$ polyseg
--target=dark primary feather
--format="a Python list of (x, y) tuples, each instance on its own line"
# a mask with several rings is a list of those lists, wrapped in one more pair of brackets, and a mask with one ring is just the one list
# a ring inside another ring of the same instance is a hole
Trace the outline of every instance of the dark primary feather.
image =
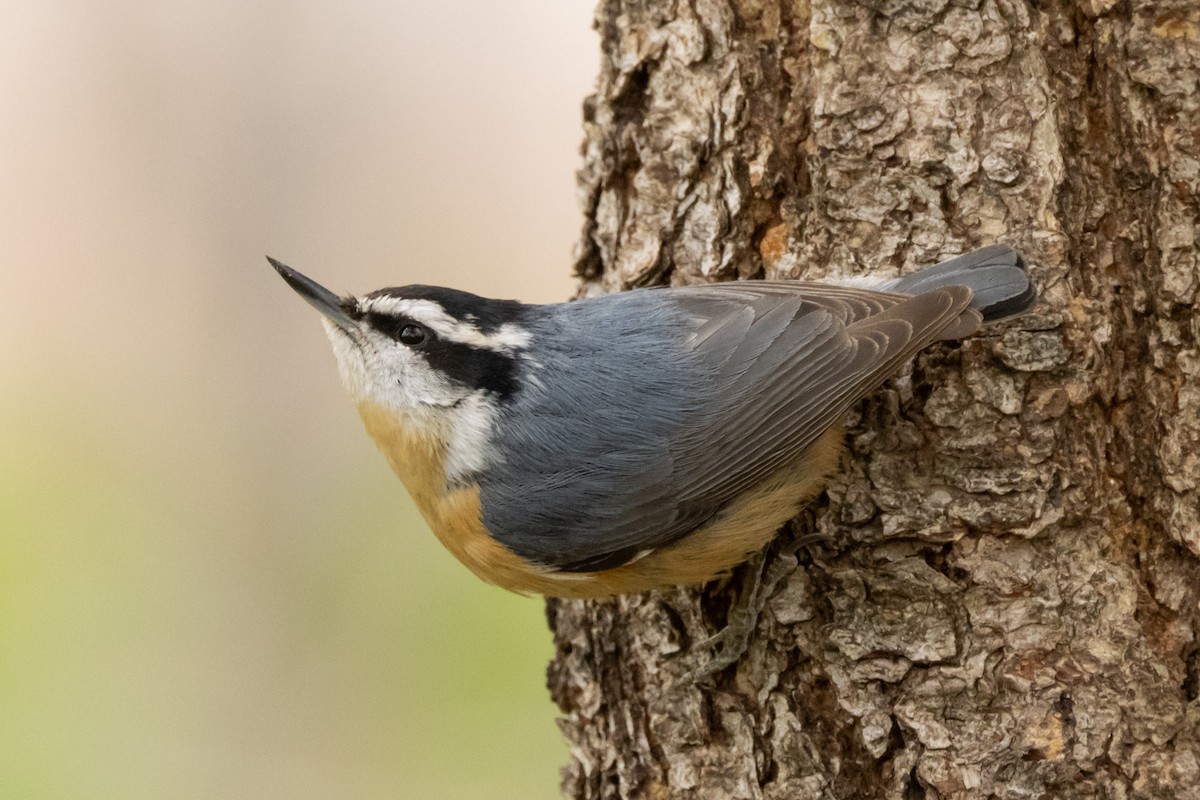
[(493, 535), (520, 556), (566, 571), (591, 571), (619, 566), (641, 551), (664, 546), (704, 525), (734, 499), (803, 454), (852, 405), (891, 375), (918, 351), (951, 330), (969, 333), (980, 322), (968, 287), (948, 285), (917, 295), (808, 282), (746, 282), (674, 289), (650, 289), (563, 305), (539, 307), (525, 318), (538, 346), (538, 364), (522, 367), (522, 388), (502, 411), (497, 451), (512, 455), (502, 468), (485, 471), (480, 480), (484, 521)]
[(1016, 250), (1005, 245), (992, 245), (926, 268), (879, 286), (880, 289), (908, 294), (919, 294), (950, 285), (961, 285), (973, 289), (972, 307), (980, 311), (985, 320), (995, 320), (1020, 312), (1031, 306), (1036, 296), (1036, 290), (1026, 271), (1024, 260)]

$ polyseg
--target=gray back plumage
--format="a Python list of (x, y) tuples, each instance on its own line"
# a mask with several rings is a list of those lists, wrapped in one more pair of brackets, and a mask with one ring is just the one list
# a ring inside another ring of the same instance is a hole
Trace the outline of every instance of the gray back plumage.
[[(854, 403), (885, 380), (918, 351), (937, 339), (973, 332), (983, 314), (1015, 313), (1032, 303), (1032, 292), (1018, 261), (999, 251), (973, 261), (967, 256), (894, 282), (884, 291), (820, 283), (755, 281), (672, 289), (647, 289), (567, 304), (531, 307), (524, 321), (537, 345), (521, 367), (520, 390), (502, 407), (495, 449), (507, 460), (480, 475), (483, 521), (496, 538), (522, 557), (566, 571), (607, 569), (685, 536), (716, 516), (728, 503), (801, 456)], [(983, 307), (973, 311), (975, 288), (983, 295)]]
[(658, 519), (652, 505), (667, 491), (674, 466), (670, 443), (685, 419), (695, 417), (711, 400), (709, 371), (699, 359), (679, 350), (664, 353), (664, 345), (683, 322), (673, 308), (645, 291), (533, 309), (525, 323), (538, 345), (535, 362), (522, 366), (522, 391), (501, 411), (495, 450), (506, 455), (506, 463), (481, 477), (481, 501), (486, 525), (498, 539), (519, 554), (550, 566), (580, 569), (598, 569), (622, 563), (643, 548), (642, 540), (657, 538), (629, 525), (648, 514)]

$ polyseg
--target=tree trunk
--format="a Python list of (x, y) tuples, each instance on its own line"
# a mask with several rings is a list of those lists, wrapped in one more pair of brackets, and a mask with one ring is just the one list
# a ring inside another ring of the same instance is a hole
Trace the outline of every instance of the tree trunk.
[(563, 790), (571, 798), (1200, 798), (1200, 616), (1200, 323), (1197, 318), (1200, 118), (1200, 10), (1194, 0), (1050, 0), (1032, 5), (1012, 0), (797, 0), (603, 0), (596, 15), (604, 55), (597, 92), (587, 103), (582, 193), (588, 218), (577, 266), (587, 292), (741, 278), (810, 278), (910, 269), (998, 240), (1024, 251), (1043, 296), (1039, 310), (956, 346), (935, 347), (862, 406), (850, 422), (842, 473), (799, 525), (829, 538), (800, 552), (800, 565), (767, 603), (745, 658), (707, 685), (682, 680), (701, 657), (698, 642), (720, 628), (742, 573), (708, 587), (599, 602), (552, 602), (547, 609), (559, 650), (548, 677), (572, 751)]

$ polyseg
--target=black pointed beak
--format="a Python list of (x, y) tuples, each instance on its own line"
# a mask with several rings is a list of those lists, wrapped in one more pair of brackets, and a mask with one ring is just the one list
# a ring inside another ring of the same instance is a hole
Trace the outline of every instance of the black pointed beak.
[(347, 312), (347, 307), (352, 305), (354, 301), (347, 301), (314, 281), (275, 259), (267, 256), (268, 261), (288, 284), (311, 305), (319, 311), (339, 328), (348, 334), (354, 334), (358, 329), (358, 324)]

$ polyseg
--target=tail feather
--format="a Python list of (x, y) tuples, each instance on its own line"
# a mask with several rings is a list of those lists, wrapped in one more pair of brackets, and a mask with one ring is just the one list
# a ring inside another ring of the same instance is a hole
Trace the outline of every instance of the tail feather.
[(973, 291), (972, 308), (980, 312), (987, 322), (1022, 313), (1032, 307), (1037, 297), (1037, 292), (1027, 273), (1024, 260), (1017, 251), (1006, 245), (993, 245), (926, 268), (912, 274), (880, 285), (879, 289), (906, 294), (921, 294), (949, 286), (966, 286)]

